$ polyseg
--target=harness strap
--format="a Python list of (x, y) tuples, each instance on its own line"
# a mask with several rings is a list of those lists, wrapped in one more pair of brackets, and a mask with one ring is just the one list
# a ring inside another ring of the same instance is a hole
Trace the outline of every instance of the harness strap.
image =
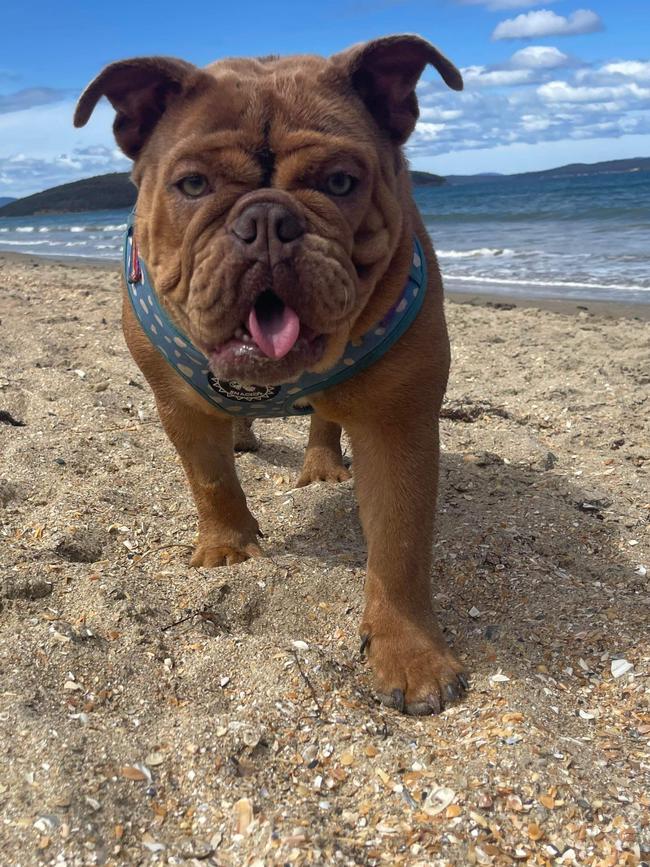
[(208, 360), (174, 324), (161, 305), (148, 273), (145, 262), (140, 257), (134, 233), (134, 213), (128, 219), (123, 252), (124, 272), (128, 293), (135, 315), (152, 343), (180, 376), (207, 401), (215, 407), (235, 416), (262, 417), (281, 417), (310, 414), (314, 409), (308, 404), (302, 405), (306, 398), (342, 382), (368, 367), (386, 353), (408, 328), (420, 310), (427, 287), (426, 262), (420, 242), (415, 235), (412, 263), (407, 283), (401, 297), (379, 323), (359, 339), (347, 344), (341, 359), (333, 368), (323, 373), (304, 373), (295, 382), (273, 386), (259, 386), (217, 379), (209, 369)]

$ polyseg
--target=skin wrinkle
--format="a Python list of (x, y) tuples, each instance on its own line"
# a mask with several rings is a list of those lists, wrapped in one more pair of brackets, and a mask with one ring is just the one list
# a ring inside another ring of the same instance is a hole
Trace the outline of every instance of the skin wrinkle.
[[(194, 275), (197, 282), (193, 282), (191, 290), (191, 301), (193, 301), (188, 314), (192, 323), (197, 315), (206, 317), (206, 324), (205, 328), (198, 326), (197, 330), (199, 339), (197, 343), (203, 346), (209, 345), (211, 338), (222, 333), (224, 341), (241, 323), (242, 316), (238, 316), (234, 310), (224, 323), (223, 311), (221, 305), (224, 300), (228, 302), (230, 307), (234, 306), (236, 298), (235, 288), (241, 281), (241, 275), (245, 270), (244, 264), (240, 263), (239, 268), (233, 272), (236, 264), (232, 260), (224, 259), (221, 263), (217, 262), (216, 268), (210, 281), (202, 285), (200, 281), (204, 278), (204, 274), (211, 271), (211, 264), (216, 257), (214, 253), (205, 259)], [(216, 279), (230, 291), (230, 295), (225, 297), (219, 295), (215, 295), (210, 291)]]
[[(350, 271), (346, 270), (341, 262), (322, 253), (318, 258), (315, 249), (312, 256), (300, 256), (296, 262), (299, 278), (306, 274), (307, 269), (316, 269), (317, 273), (323, 275), (329, 272), (332, 277), (327, 281), (329, 287), (333, 288), (332, 284), (339, 287), (343, 290), (342, 304), (335, 293), (323, 292), (319, 294), (318, 300), (321, 308), (325, 308), (334, 325), (338, 325), (340, 321), (345, 321), (350, 311), (350, 302), (355, 294), (352, 290), (354, 282)], [(314, 241), (319, 240), (314, 235)], [(326, 269), (326, 265), (331, 266)]]
[[(196, 307), (206, 312), (210, 310), (220, 299), (211, 294), (209, 280), (212, 273), (212, 280), (224, 282), (221, 276), (222, 272), (232, 270), (233, 264), (232, 258), (222, 254), (220, 246), (204, 244), (204, 255), (196, 258), (190, 287), (190, 291), (192, 303), (191, 308)], [(240, 272), (244, 272), (243, 262)]]
[[(181, 265), (182, 271), (178, 281), (185, 287), (178, 295), (177, 304), (184, 307), (187, 319), (192, 321), (192, 301), (195, 296), (193, 289), (194, 278), (199, 276), (201, 265), (201, 255), (205, 250), (206, 257), (214, 257), (217, 250), (214, 243), (214, 238), (206, 233), (229, 211), (227, 205), (236, 200), (237, 196), (231, 196), (224, 204), (216, 200), (208, 211), (203, 213), (198, 212), (190, 222), (184, 234), (181, 253)], [(215, 296), (207, 306), (211, 306), (219, 299)], [(227, 257), (224, 257), (223, 267), (228, 265)], [(233, 287), (233, 296), (236, 283), (224, 284)], [(199, 326), (198, 333), (203, 335), (203, 330)]]
[(259, 164), (262, 171), (262, 175), (259, 186), (263, 188), (271, 185), (275, 167), (276, 155), (270, 146), (269, 141), (271, 122), (267, 119), (264, 125), (263, 134), (263, 143), (261, 149), (254, 154)]

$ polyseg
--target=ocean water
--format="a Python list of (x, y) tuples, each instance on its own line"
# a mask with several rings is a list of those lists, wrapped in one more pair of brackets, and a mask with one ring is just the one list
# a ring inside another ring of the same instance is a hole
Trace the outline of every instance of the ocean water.
[[(501, 179), (464, 185), (416, 189), (415, 196), (426, 226), (434, 242), (447, 289), (455, 292), (501, 294), (515, 296), (650, 303), (650, 172), (630, 172), (543, 179)], [(16, 218), (0, 218), (0, 250), (55, 256), (87, 257), (119, 261), (127, 210)]]
[(631, 172), (542, 179), (508, 179), (437, 188), (419, 188), (416, 192), (417, 202), (436, 249), (446, 288), (452, 291), (534, 297), (650, 303), (650, 172)]
[(76, 257), (113, 260), (119, 261), (128, 210), (94, 211), (70, 214), (56, 214), (39, 216), (0, 218), (0, 250), (56, 257)]

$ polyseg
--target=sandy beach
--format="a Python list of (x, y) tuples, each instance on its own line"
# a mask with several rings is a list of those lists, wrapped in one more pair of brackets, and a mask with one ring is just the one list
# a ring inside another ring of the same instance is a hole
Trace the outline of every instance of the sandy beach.
[(351, 482), (294, 489), (309, 424), (304, 419), (257, 422), (260, 451), (237, 456), (238, 472), (263, 532), (267, 558), (213, 571), (188, 568), (196, 515), (179, 461), (158, 424), (153, 398), (121, 337), (119, 267), (2, 255), (0, 259), (2, 361), (0, 365), (0, 843), (2, 865), (176, 864), (245, 865), (415, 865), (521, 864), (637, 865), (650, 859), (650, 644), (648, 631), (650, 548), (650, 307), (582, 302), (515, 302), (502, 296), (449, 296), (447, 307), (454, 361), (442, 425), (442, 471), (432, 584), (447, 638), (467, 664), (472, 687), (466, 699), (434, 718), (405, 718), (376, 704), (356, 633), (362, 609), (365, 552)]

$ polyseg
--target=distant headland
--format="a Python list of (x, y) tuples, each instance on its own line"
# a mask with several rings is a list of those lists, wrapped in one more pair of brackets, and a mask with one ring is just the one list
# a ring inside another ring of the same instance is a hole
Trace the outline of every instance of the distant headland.
[[(82, 212), (100, 210), (114, 210), (131, 208), (135, 204), (136, 190), (127, 173), (109, 173), (57, 186), (23, 198), (13, 199), (9, 197), (0, 198), (0, 217), (18, 217), (49, 214)], [(625, 172), (650, 171), (650, 157), (601, 162), (593, 164), (571, 164), (548, 170), (507, 175), (493, 173), (469, 175), (452, 175), (445, 177), (422, 171), (411, 171), (411, 177), (414, 187), (438, 187), (444, 185), (454, 186), (475, 183), (486, 183), (507, 180), (523, 180), (535, 178), (552, 178)]]

